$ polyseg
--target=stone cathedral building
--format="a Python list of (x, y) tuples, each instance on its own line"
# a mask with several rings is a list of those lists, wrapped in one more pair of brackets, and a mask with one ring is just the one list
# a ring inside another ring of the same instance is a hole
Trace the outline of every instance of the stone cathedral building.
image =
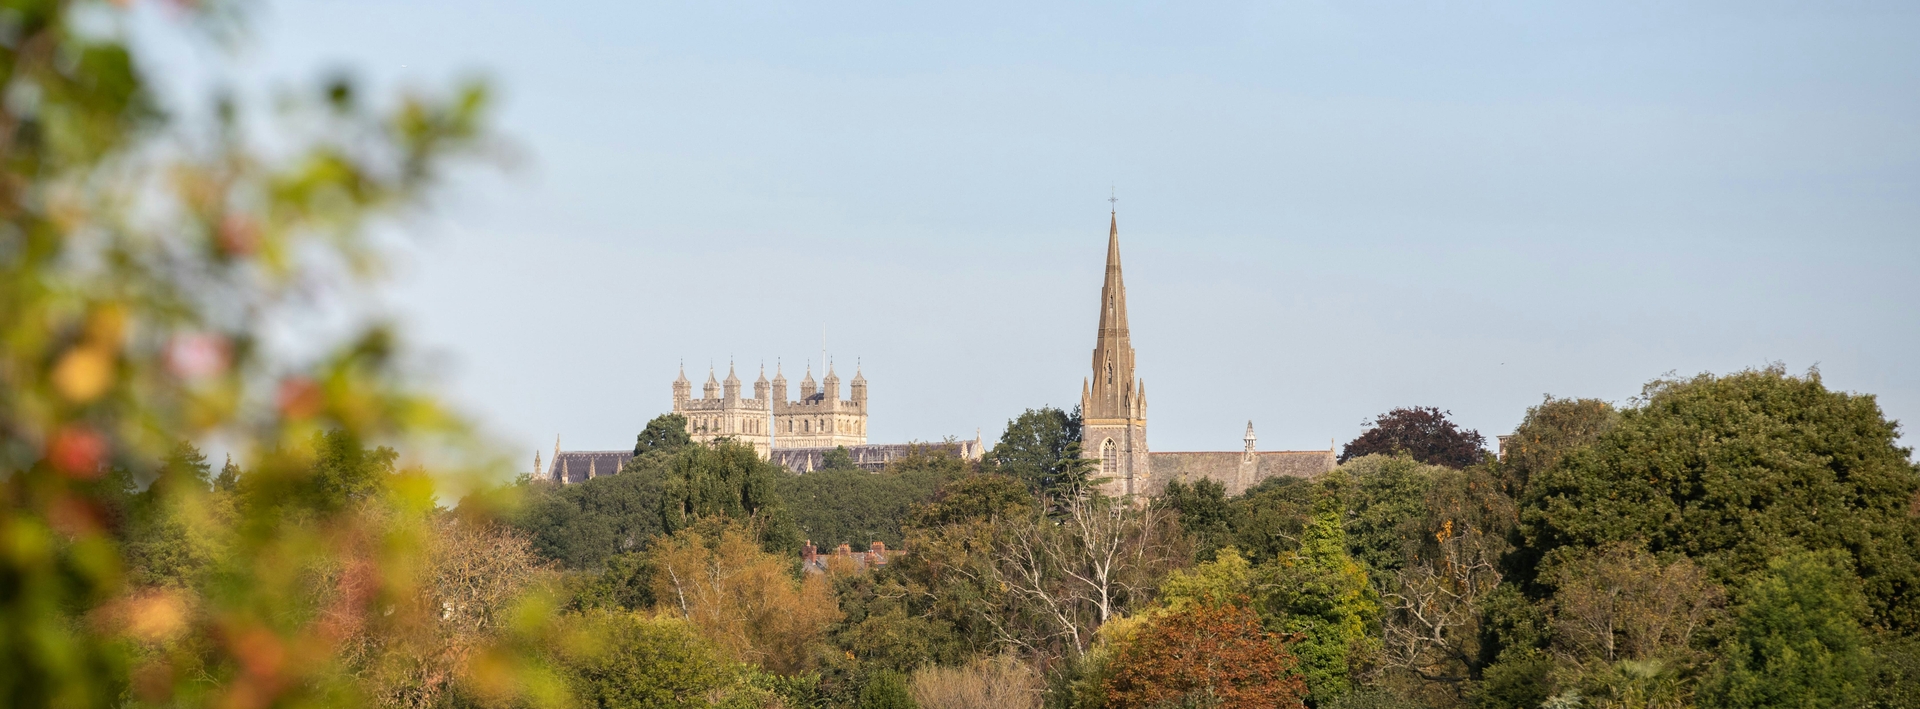
[[(979, 460), (986, 449), (977, 432), (974, 440), (951, 440), (935, 443), (868, 444), (868, 382), (859, 370), (849, 384), (847, 400), (840, 397), (840, 379), (829, 361), (825, 377), (816, 383), (810, 365), (799, 387), (799, 399), (788, 400), (788, 382), (777, 364), (775, 378), (767, 380), (763, 368), (754, 384), (752, 396), (743, 396), (742, 385), (731, 362), (726, 380), (719, 380), (711, 370), (698, 399), (693, 396), (692, 383), (682, 370), (672, 384), (672, 412), (685, 417), (691, 440), (703, 444), (724, 438), (752, 446), (760, 456), (796, 472), (810, 472), (823, 467), (826, 453), (844, 446), (858, 467), (877, 471), (890, 462), (911, 454), (917, 449), (941, 449), (967, 460)], [(567, 485), (601, 476), (616, 474), (633, 455), (631, 451), (561, 451), (557, 440), (551, 462), (543, 465), (536, 453), (534, 476)]]
[(1333, 469), (1337, 456), (1332, 446), (1326, 451), (1257, 451), (1253, 425), (1249, 421), (1240, 451), (1212, 452), (1151, 452), (1147, 442), (1147, 400), (1145, 383), (1135, 375), (1135, 351), (1131, 344), (1117, 227), (1117, 213), (1110, 216), (1110, 229), (1096, 340), (1092, 355), (1092, 376), (1082, 382), (1083, 455), (1099, 459), (1098, 474), (1106, 480), (1102, 490), (1109, 495), (1157, 494), (1172, 480), (1191, 482), (1204, 478), (1222, 484), (1229, 495), (1236, 495), (1264, 480), (1277, 476), (1310, 477)]
[(751, 398), (741, 397), (741, 383), (730, 362), (728, 377), (721, 383), (710, 370), (700, 399), (692, 399), (692, 385), (682, 370), (672, 386), (672, 412), (688, 418), (688, 433), (695, 442), (706, 443), (722, 437), (752, 445), (765, 459), (778, 443), (779, 448), (813, 448), (856, 447), (866, 445), (868, 386), (863, 374), (857, 371), (849, 387), (850, 399), (840, 399), (840, 380), (830, 362), (824, 379), (817, 384), (809, 367), (799, 387), (800, 399), (788, 401), (788, 382), (777, 366), (775, 378), (769, 382), (762, 367)]

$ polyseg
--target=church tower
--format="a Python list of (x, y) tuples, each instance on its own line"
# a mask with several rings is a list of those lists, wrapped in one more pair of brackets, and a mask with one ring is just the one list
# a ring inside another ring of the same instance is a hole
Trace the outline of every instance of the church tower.
[(1111, 219), (1098, 332), (1092, 356), (1092, 378), (1084, 383), (1081, 407), (1083, 419), (1083, 455), (1100, 461), (1094, 475), (1105, 480), (1100, 484), (1105, 493), (1115, 497), (1149, 492), (1150, 469), (1146, 435), (1146, 400), (1144, 383), (1135, 377), (1135, 354), (1129, 338), (1125, 292), (1117, 232), (1117, 213)]

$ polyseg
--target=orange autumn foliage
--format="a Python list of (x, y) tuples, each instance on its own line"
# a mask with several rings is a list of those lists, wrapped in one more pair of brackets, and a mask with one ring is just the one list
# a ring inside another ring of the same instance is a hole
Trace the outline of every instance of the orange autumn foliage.
[(810, 573), (795, 579), (791, 561), (762, 550), (751, 531), (713, 519), (658, 540), (648, 554), (655, 573), (652, 583), (657, 609), (690, 622), (705, 638), (727, 651), (735, 660), (754, 663), (778, 673), (791, 674), (813, 669), (830, 626), (842, 618), (827, 579)]
[(1203, 604), (1153, 618), (1114, 658), (1113, 670), (1105, 685), (1109, 708), (1118, 709), (1170, 706), (1303, 708), (1306, 686), (1294, 669), (1299, 661), (1283, 646), (1283, 637), (1265, 630), (1254, 612), (1242, 606)]

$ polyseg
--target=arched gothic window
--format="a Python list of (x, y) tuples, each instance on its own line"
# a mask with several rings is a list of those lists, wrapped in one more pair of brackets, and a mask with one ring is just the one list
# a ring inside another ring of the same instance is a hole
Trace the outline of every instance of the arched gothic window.
[(1118, 448), (1113, 439), (1108, 438), (1101, 444), (1102, 475), (1110, 478), (1118, 473)]

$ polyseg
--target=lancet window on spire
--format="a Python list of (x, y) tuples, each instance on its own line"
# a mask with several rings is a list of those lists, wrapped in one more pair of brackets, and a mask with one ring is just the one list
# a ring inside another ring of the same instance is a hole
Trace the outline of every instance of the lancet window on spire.
[(1109, 438), (1104, 440), (1101, 447), (1102, 473), (1104, 477), (1112, 477), (1118, 473), (1118, 447), (1113, 439)]

